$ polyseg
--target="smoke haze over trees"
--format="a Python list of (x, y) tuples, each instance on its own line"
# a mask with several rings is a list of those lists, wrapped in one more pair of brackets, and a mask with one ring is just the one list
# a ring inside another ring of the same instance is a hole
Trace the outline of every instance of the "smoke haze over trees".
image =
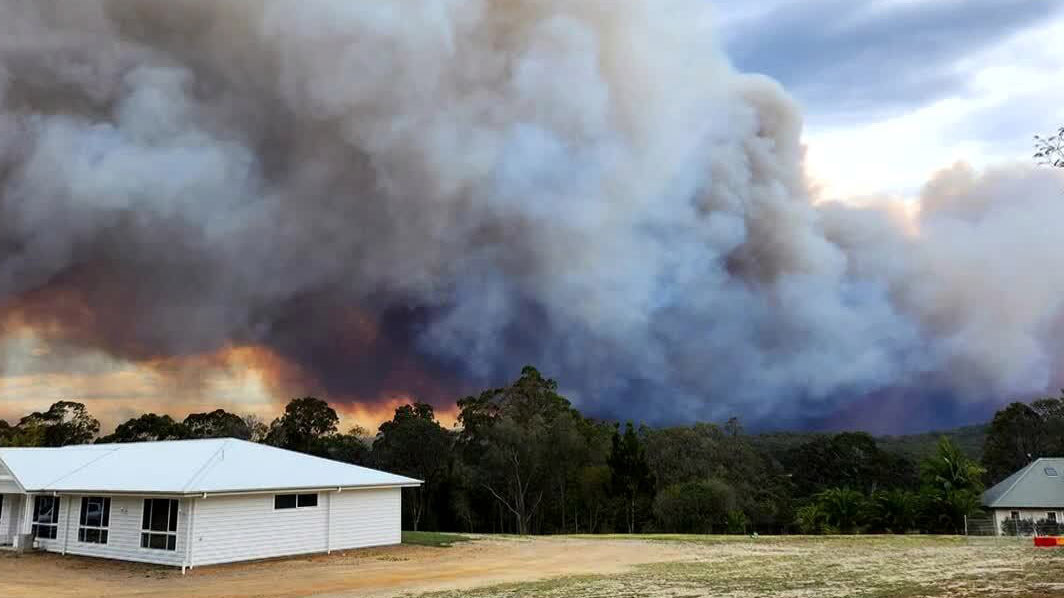
[[(559, 384), (529, 366), (510, 384), (461, 399), (461, 425), (452, 429), (442, 426), (427, 403), (404, 404), (374, 433), (358, 429), (340, 432), (335, 411), (327, 402), (313, 397), (295, 398), (268, 427), (220, 410), (190, 415), (181, 421), (154, 414), (135, 416), (96, 442), (126, 442), (236, 436), (346, 462), (375, 467), (424, 480), (422, 488), (404, 490), (403, 521), (408, 529), (477, 532), (534, 533), (679, 532), (702, 533), (904, 533), (912, 531), (952, 533), (963, 531), (964, 517), (978, 513), (980, 492), (1036, 457), (1056, 452), (1064, 440), (1060, 398), (1004, 408), (986, 429), (963, 429), (953, 433), (877, 439), (864, 433), (748, 435), (736, 419), (719, 426), (706, 423), (673, 427), (652, 427), (589, 419), (558, 392)], [(28, 415), (13, 426), (0, 420), (0, 446), (61, 446), (94, 440), (97, 423), (82, 404), (61, 401), (45, 412)], [(1016, 430), (1017, 423), (1034, 434), (1043, 449), (1032, 448)], [(1020, 451), (1034, 451), (1030, 457), (1016, 457)]]
[[(208, 367), (256, 369), (275, 398), (312, 393), (347, 404), (408, 395), (444, 408), (454, 396), (500, 384), (526, 363), (538, 363), (565, 381), (564, 392), (581, 411), (598, 417), (669, 423), (741, 417), (756, 426), (818, 422), (842, 412), (907, 428), (903, 414), (922, 408), (930, 419), (985, 406), (1004, 397), (1043, 394), (1061, 382), (1064, 263), (1054, 222), (1064, 221), (1060, 172), (1009, 166), (979, 172), (960, 164), (929, 180), (915, 205), (878, 197), (858, 205), (811, 191), (803, 166), (802, 113), (783, 89), (767, 77), (737, 72), (722, 50), (705, 0), (630, 1), (617, 6), (589, 0), (513, 1), (455, 0), (412, 8), (410, 3), (80, 0), (76, 2), (11, 1), (0, 4), (0, 316), (3, 335), (31, 334), (53, 349), (33, 362), (34, 373), (66, 372), (78, 351), (94, 350), (194, 385)], [(560, 491), (558, 478), (506, 494), (495, 480), (468, 479), (475, 488), (490, 487), (525, 518), (540, 494)], [(167, 436), (167, 421), (143, 421), (128, 433)], [(269, 433), (307, 449), (287, 422)], [(0, 358), (0, 376), (20, 365)], [(589, 436), (574, 421), (571, 438)], [(505, 454), (498, 440), (477, 438)]]

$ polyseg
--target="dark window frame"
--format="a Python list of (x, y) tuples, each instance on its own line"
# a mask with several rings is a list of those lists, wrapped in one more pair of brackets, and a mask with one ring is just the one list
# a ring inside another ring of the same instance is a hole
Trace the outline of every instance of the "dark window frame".
[(320, 504), (319, 493), (291, 493), (289, 494), (280, 494), (274, 495), (274, 511), (300, 510), (317, 508)]
[[(178, 499), (156, 498), (147, 498), (143, 500), (142, 513), (141, 536), (140, 548), (149, 550), (176, 551), (177, 537), (177, 522), (180, 505)], [(164, 507), (166, 511), (161, 511)]]
[[(58, 530), (61, 507), (61, 496), (35, 495), (33, 505), (33, 517), (32, 534), (34, 538), (54, 540), (58, 538)], [(49, 517), (44, 518), (45, 514)]]
[[(110, 497), (92, 496), (82, 496), (78, 532), (78, 542), (85, 543), (107, 545), (109, 538), (109, 521), (111, 501)], [(89, 513), (92, 504), (98, 505), (98, 515), (94, 516)]]

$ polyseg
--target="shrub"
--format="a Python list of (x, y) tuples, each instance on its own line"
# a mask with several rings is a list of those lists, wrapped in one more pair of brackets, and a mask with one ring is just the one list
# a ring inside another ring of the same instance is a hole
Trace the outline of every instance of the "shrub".
[(736, 499), (734, 489), (725, 482), (718, 480), (705, 480), (677, 484), (670, 486), (657, 495), (652, 510), (663, 528), (669, 532), (692, 533), (711, 533), (715, 527), (723, 527), (726, 523), (727, 514), (735, 508)]
[(1045, 536), (1056, 536), (1061, 534), (1061, 527), (1058, 522), (1042, 518), (1034, 523), (1034, 528), (1038, 535)]
[(1003, 534), (1009, 536), (1026, 536), (1033, 535), (1035, 528), (1034, 520), (1028, 519), (1014, 519), (1010, 518), (1003, 521), (1001, 525)]

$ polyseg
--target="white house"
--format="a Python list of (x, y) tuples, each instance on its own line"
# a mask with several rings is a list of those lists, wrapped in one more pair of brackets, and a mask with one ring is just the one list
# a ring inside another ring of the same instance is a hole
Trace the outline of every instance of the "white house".
[(418, 480), (231, 438), (199, 440), (41, 448), (0, 448), (0, 544), (32, 546), (47, 551), (158, 564), (185, 568), (197, 566), (401, 543), (401, 488), (419, 486)]
[(1003, 523), (1009, 519), (1034, 523), (1043, 520), (1064, 523), (1064, 458), (1041, 458), (1032, 462), (985, 492), (983, 496), (983, 506), (992, 513), (995, 532), (1000, 536), (1003, 532)]

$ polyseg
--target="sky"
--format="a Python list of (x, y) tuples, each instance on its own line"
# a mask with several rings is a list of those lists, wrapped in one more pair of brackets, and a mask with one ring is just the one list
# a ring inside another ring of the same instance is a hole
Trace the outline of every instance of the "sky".
[[(765, 74), (780, 82), (800, 106), (805, 119), (805, 167), (817, 200), (857, 203), (888, 198), (912, 204), (935, 173), (963, 161), (978, 169), (994, 165), (1031, 162), (1031, 135), (1052, 131), (1064, 122), (1064, 2), (1054, 0), (717, 0), (717, 25), (728, 57), (741, 71)], [(109, 426), (144, 411), (172, 411), (174, 415), (219, 407), (270, 419), (280, 408), (277, 377), (285, 375), (283, 366), (262, 367), (278, 358), (257, 348), (232, 346), (212, 354), (135, 363), (97, 349), (67, 346), (49, 339), (46, 330), (11, 329), (0, 340), (0, 418), (14, 420), (59, 398), (82, 400)], [(372, 429), (408, 396), (377, 396), (372, 404), (345, 404), (341, 411), (345, 426), (357, 424)], [(961, 413), (945, 402), (940, 410), (924, 402), (917, 410), (924, 423), (909, 428), (934, 427), (984, 417), (992, 406)], [(861, 421), (860, 403), (816, 425), (876, 427), (874, 421)], [(51, 368), (59, 355), (65, 365), (60, 372)], [(454, 412), (442, 409), (443, 420), (453, 422)]]
[(845, 198), (886, 193), (912, 198), (934, 172), (960, 160), (978, 167), (1031, 157), (1031, 135), (1052, 132), (1064, 118), (1064, 5), (1055, 0), (827, 0), (750, 2), (726, 0), (718, 3), (729, 54), (742, 70), (766, 73), (779, 81), (799, 100), (806, 116), (809, 169), (828, 197)]

